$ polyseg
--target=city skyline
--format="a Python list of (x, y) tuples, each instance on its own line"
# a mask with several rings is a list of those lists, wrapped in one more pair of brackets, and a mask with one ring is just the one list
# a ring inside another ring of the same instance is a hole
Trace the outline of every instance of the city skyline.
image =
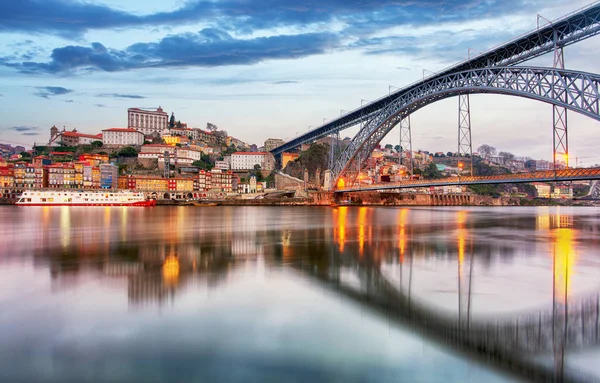
[[(443, 68), (535, 28), (537, 14), (551, 20), (589, 4), (585, 1), (562, 2), (558, 1), (411, 1), (347, 1), (331, 0), (317, 3), (274, 0), (263, 2), (219, 1), (168, 1), (154, 2), (105, 0), (88, 3), (58, 0), (25, 0), (15, 4), (1, 4), (0, 37), (4, 47), (0, 55), (0, 99), (4, 104), (4, 118), (0, 126), (0, 142), (29, 145), (48, 140), (51, 125), (92, 134), (111, 127), (126, 127), (128, 107), (162, 108), (190, 126), (204, 128), (209, 121), (245, 142), (259, 144), (271, 136), (287, 140), (361, 105), (362, 100), (373, 100)], [(480, 144), (489, 144), (501, 150), (535, 158), (552, 157), (552, 115), (550, 105), (508, 96), (475, 95), (471, 97), (474, 151)], [(456, 151), (457, 99), (453, 97), (422, 109), (413, 115), (413, 150)], [(593, 142), (597, 122), (570, 112), (569, 119), (571, 156), (579, 158), (577, 165), (600, 163)], [(566, 68), (597, 73), (593, 52), (600, 43), (596, 38), (565, 49)], [(546, 55), (525, 65), (552, 66), (552, 56)], [(396, 129), (382, 143), (398, 143)], [(352, 138), (356, 128), (341, 133)]]

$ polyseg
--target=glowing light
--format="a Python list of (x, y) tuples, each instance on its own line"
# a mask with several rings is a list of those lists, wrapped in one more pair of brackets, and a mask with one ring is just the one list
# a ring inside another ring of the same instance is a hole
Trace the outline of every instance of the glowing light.
[(405, 225), (407, 220), (407, 218), (409, 211), (408, 209), (401, 209), (398, 216), (399, 235), (398, 237), (399, 259), (399, 263), (403, 263), (405, 251), (406, 243)]
[(560, 228), (553, 231), (554, 239), (553, 245), (554, 249), (553, 258), (554, 266), (554, 287), (557, 297), (565, 302), (570, 290), (572, 276), (576, 262), (576, 254), (574, 249), (575, 237), (575, 233), (573, 229), (565, 228)]
[(459, 161), (458, 166), (461, 170), (464, 166), (465, 165), (461, 162), (460, 163)]
[(359, 255), (362, 256), (364, 251), (365, 233), (366, 220), (367, 208), (362, 206), (359, 210), (358, 216), (359, 232)]
[(337, 188), (344, 188), (345, 186), (345, 180), (342, 178), (340, 178), (337, 183)]
[(340, 207), (336, 210), (338, 210), (337, 222), (338, 234), (338, 239), (340, 253), (344, 251), (345, 241), (345, 228), (347, 212), (348, 207)]
[(177, 256), (170, 255), (165, 258), (162, 269), (162, 273), (163, 279), (166, 285), (176, 285), (178, 281), (179, 277), (180, 266)]

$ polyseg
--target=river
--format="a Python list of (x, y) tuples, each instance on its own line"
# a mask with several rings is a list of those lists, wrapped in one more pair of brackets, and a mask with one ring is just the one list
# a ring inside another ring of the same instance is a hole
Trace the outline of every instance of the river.
[[(477, 208), (325, 207), (168, 207), (143, 208), (27, 207), (2, 206), (0, 210), (0, 381), (19, 382), (316, 382), (482, 382), (512, 381), (520, 378), (454, 345), (448, 344), (373, 306), (371, 285), (386, 286), (432, 318), (443, 318), (461, 324), (489, 323), (596, 299), (600, 290), (600, 209), (555, 207), (526, 208), (512, 207)], [(589, 340), (590, 328), (581, 330), (582, 347), (564, 353), (564, 369), (593, 375), (599, 342)], [(541, 365), (556, 366), (556, 353), (540, 353), (530, 357)]]

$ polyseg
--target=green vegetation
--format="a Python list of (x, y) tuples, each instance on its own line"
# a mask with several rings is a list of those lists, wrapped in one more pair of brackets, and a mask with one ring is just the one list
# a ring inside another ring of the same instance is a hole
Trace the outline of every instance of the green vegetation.
[(436, 179), (443, 178), (444, 176), (438, 169), (436, 165), (432, 162), (423, 170), (422, 174), (425, 179)]
[(136, 149), (130, 146), (120, 149), (117, 153), (117, 155), (121, 157), (137, 157), (138, 153)]
[(192, 163), (192, 165), (204, 170), (211, 170), (214, 166), (214, 164), (209, 156), (203, 153), (201, 155), (201, 159)]
[(96, 140), (98, 141), (92, 141), (91, 144), (92, 148), (101, 148), (103, 145), (103, 143), (104, 142)]
[[(303, 179), (304, 170), (307, 169), (311, 177), (314, 177), (317, 169), (320, 169), (321, 173), (324, 172), (328, 167), (329, 149), (329, 145), (325, 144), (312, 144), (308, 150), (300, 153), (298, 158), (294, 162), (289, 162), (284, 170), (285, 173), (297, 178)], [(321, 180), (323, 179), (321, 174)]]

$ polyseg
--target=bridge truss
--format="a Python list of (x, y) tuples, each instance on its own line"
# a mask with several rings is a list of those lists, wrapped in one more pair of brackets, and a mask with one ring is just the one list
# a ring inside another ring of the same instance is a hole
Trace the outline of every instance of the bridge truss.
[(403, 119), (422, 107), (446, 98), (466, 94), (484, 93), (491, 94), (501, 94), (524, 97), (544, 102), (574, 111), (600, 121), (600, 75), (559, 69), (532, 67), (492, 67), (465, 71), (434, 78), (415, 86), (388, 99), (376, 113), (372, 113), (367, 121), (345, 150), (337, 159), (331, 171), (331, 177), (336, 187), (340, 178), (344, 185), (352, 185), (356, 179), (360, 168), (360, 159), (368, 158), (380, 141)]
[(588, 7), (563, 17), (543, 27), (538, 28), (511, 41), (491, 49), (472, 58), (445, 69), (423, 80), (398, 90), (336, 118), (298, 137), (271, 151), (275, 155), (279, 155), (284, 152), (298, 147), (302, 144), (311, 142), (315, 140), (368, 121), (395, 98), (423, 84), (453, 73), (498, 66), (509, 66), (519, 64), (553, 51), (561, 51), (564, 47), (594, 36), (600, 33), (600, 4), (596, 3)]

